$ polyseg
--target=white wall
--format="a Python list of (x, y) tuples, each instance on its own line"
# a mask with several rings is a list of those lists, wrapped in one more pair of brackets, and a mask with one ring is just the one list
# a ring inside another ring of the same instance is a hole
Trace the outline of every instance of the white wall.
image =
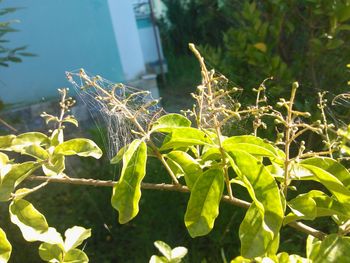
[(134, 13), (131, 0), (108, 0), (109, 9), (116, 40), (118, 47), (125, 80), (130, 80), (145, 73), (145, 64), (143, 58), (142, 50), (141, 46)]

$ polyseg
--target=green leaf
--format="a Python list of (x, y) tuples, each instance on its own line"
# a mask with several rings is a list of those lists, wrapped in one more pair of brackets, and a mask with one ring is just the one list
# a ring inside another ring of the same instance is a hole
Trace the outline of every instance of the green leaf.
[(222, 169), (209, 169), (202, 174), (197, 180), (194, 185), (192, 189), (185, 216), (185, 224), (192, 238), (193, 237), (202, 236), (208, 234), (212, 229), (214, 225), (215, 220), (219, 213), (219, 206), (223, 191), (224, 185), (224, 175)]
[(40, 146), (35, 144), (31, 144), (33, 145), (26, 146), (21, 149), (21, 154), (23, 154), (31, 156), (39, 160), (45, 160), (49, 158), (49, 153), (44, 149)]
[(72, 139), (64, 142), (57, 146), (54, 151), (54, 154), (71, 155), (76, 155), (86, 157), (93, 157), (97, 159), (98, 159), (102, 156), (102, 152), (100, 148), (92, 141), (88, 139), (78, 138), (76, 139)]
[[(278, 186), (273, 176), (268, 171), (260, 161), (250, 154), (244, 151), (236, 150), (231, 150), (228, 152), (231, 165), (237, 174), (239, 179), (243, 182), (253, 200), (253, 204), (247, 213), (245, 218), (242, 223), (239, 231), (241, 242), (241, 255), (248, 258), (253, 258), (265, 254), (272, 246), (278, 237), (284, 214), (282, 203)], [(254, 224), (254, 227), (245, 227), (250, 224)]]
[(60, 245), (56, 244), (42, 243), (39, 247), (39, 255), (42, 260), (50, 262), (55, 262), (54, 260), (58, 260), (56, 262), (62, 262), (63, 258), (64, 251), (62, 249)]
[(127, 146), (125, 146), (121, 148), (118, 152), (110, 161), (111, 164), (118, 164), (122, 159), (125, 152), (127, 148)]
[(85, 263), (89, 262), (89, 260), (87, 256), (82, 250), (78, 249), (70, 249), (64, 256), (63, 263)]
[(348, 263), (350, 259), (350, 237), (339, 236), (336, 234), (330, 234), (322, 241), (318, 249), (318, 253), (311, 253), (311, 259), (313, 263), (322, 263), (331, 262), (344, 263)]
[(49, 145), (50, 142), (48, 137), (44, 134), (39, 132), (27, 132), (29, 133), (24, 133), (17, 136), (12, 142), (12, 149), (17, 152), (21, 152), (23, 148), (32, 145), (45, 146)]
[(117, 184), (113, 188), (113, 192), (111, 200), (112, 205), (119, 213), (119, 223), (123, 224), (128, 222), (138, 214), (139, 208), (138, 204), (141, 196), (141, 182), (145, 175), (146, 171), (147, 149), (146, 142), (136, 139), (131, 143), (123, 156), (123, 166), (120, 179)]
[(0, 136), (0, 150), (11, 150), (12, 142), (16, 137), (15, 135), (7, 135), (5, 136)]
[(172, 261), (170, 262), (181, 262), (181, 259), (186, 256), (186, 255), (188, 252), (187, 248), (180, 246), (181, 247), (177, 247), (173, 249), (172, 249), (171, 253), (171, 257)]
[(168, 258), (162, 257), (158, 257), (160, 256), (153, 255), (150, 260), (149, 263), (168, 263), (170, 262), (166, 259)]
[(177, 149), (175, 148), (188, 147), (194, 145), (205, 145), (210, 143), (210, 140), (208, 139), (206, 134), (202, 131), (194, 128), (188, 127), (186, 128), (181, 128), (173, 129), (171, 133), (166, 136), (160, 149), (160, 150)]
[(78, 126), (78, 121), (72, 116), (68, 116), (63, 119), (63, 123), (70, 123), (76, 126), (77, 128)]
[(153, 124), (152, 128), (152, 132), (156, 131), (159, 132), (164, 132), (168, 133), (172, 131), (175, 128), (186, 127), (190, 127), (191, 125), (191, 121), (184, 116), (179, 114), (168, 114), (161, 117)]
[(65, 169), (65, 157), (62, 155), (54, 155), (49, 161), (49, 163), (45, 163), (42, 165), (42, 169), (46, 176), (53, 176), (60, 175)]
[(281, 161), (284, 157), (284, 153), (277, 148), (276, 148), (271, 144), (258, 137), (250, 135), (245, 135), (241, 136), (236, 136), (225, 139), (222, 144), (223, 148), (227, 151), (238, 149), (243, 149), (247, 152), (254, 156), (263, 156), (275, 159), (280, 159)]
[(171, 254), (172, 250), (170, 246), (164, 242), (162, 241), (156, 241), (155, 240), (154, 245), (161, 253), (163, 255), (170, 261), (171, 259)]
[(324, 192), (313, 190), (307, 193), (299, 195), (295, 198), (288, 202), (289, 207), (291, 208), (292, 212), (287, 215), (284, 220), (284, 224), (287, 224), (293, 221), (298, 220), (313, 220), (317, 217), (326, 216), (338, 215), (346, 218), (350, 218), (350, 211), (347, 206), (345, 206), (333, 198), (328, 196)]
[(321, 244), (321, 240), (320, 240), (315, 237), (311, 235), (309, 235), (306, 242), (306, 255), (308, 259), (311, 259), (316, 257), (319, 252), (319, 249)]
[(0, 263), (4, 263), (8, 262), (9, 259), (11, 255), (12, 249), (12, 247), (10, 243), (7, 239), (6, 233), (0, 228)]
[(79, 246), (83, 241), (91, 236), (91, 229), (86, 229), (82, 227), (78, 226), (75, 226), (66, 230), (65, 235), (66, 238), (64, 244), (65, 251), (67, 251), (71, 249), (73, 249)]
[(49, 227), (45, 218), (31, 203), (23, 199), (19, 199), (12, 202), (9, 207), (11, 222), (17, 225), (20, 229), (25, 240), (29, 242), (40, 241), (50, 243), (59, 244), (63, 243), (61, 235), (53, 228)]
[(323, 157), (313, 157), (315, 158), (310, 158), (302, 161), (302, 164), (306, 164), (315, 166), (320, 168), (335, 176), (338, 180), (340, 180), (345, 187), (349, 189), (350, 189), (350, 172), (341, 164), (335, 160), (331, 158)]
[(338, 200), (339, 201), (345, 204), (350, 202), (350, 190), (345, 187), (340, 180), (337, 179), (337, 178), (327, 171), (323, 169), (313, 165), (307, 164), (308, 163), (303, 161), (300, 165), (305, 168), (309, 170), (315, 176), (311, 179), (319, 182), (325, 186)]
[(5, 174), (1, 176), (0, 187), (0, 201), (7, 201), (11, 196), (11, 194), (14, 190), (16, 186), (26, 178), (38, 167), (36, 163), (34, 162), (25, 162), (25, 163), (10, 165), (11, 169)]
[(61, 128), (59, 129), (55, 129), (50, 137), (51, 146), (56, 146), (62, 143), (63, 143), (64, 139), (63, 129)]
[(191, 189), (199, 176), (202, 174), (202, 170), (198, 162), (185, 152), (181, 151), (173, 151), (169, 153), (168, 152), (167, 157), (170, 158), (174, 163), (178, 164), (184, 175), (186, 183), (187, 186)]

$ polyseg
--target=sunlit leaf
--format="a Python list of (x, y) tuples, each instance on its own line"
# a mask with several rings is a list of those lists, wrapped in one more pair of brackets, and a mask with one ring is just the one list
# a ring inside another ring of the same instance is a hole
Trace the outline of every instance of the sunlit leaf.
[(339, 180), (340, 180), (345, 187), (349, 189), (350, 189), (350, 172), (341, 164), (335, 160), (331, 158), (323, 157), (316, 157), (312, 158), (309, 158), (305, 160), (302, 161), (302, 165), (303, 164), (313, 165), (322, 169), (326, 171), (334, 176)]
[(89, 260), (87, 256), (82, 250), (78, 249), (71, 249), (64, 255), (64, 259), (63, 259), (62, 263), (85, 263), (89, 262)]
[(45, 218), (31, 203), (23, 199), (19, 199), (12, 202), (9, 207), (11, 222), (17, 225), (20, 229), (25, 240), (30, 242), (37, 241), (42, 241), (48, 243), (53, 243), (58, 244), (63, 243), (61, 235), (53, 228), (49, 227)]
[(112, 205), (119, 213), (119, 223), (123, 224), (128, 222), (138, 214), (139, 208), (139, 202), (141, 195), (141, 182), (145, 175), (146, 171), (147, 147), (145, 142), (137, 139), (131, 143), (123, 156), (123, 166), (120, 179), (117, 184), (113, 188), (113, 192), (111, 200)]
[(9, 150), (11, 149), (12, 141), (17, 137), (14, 135), (7, 135), (5, 136), (0, 136), (0, 149), (3, 150)]
[(63, 258), (63, 253), (65, 252), (61, 249), (63, 248), (57, 244), (42, 243), (39, 247), (39, 255), (42, 260), (50, 262), (55, 262), (54, 260), (58, 260), (56, 262), (62, 262)]
[(168, 258), (157, 256), (157, 255), (153, 255), (150, 260), (149, 263), (168, 263), (170, 262), (166, 259)]
[(258, 137), (253, 136), (249, 135), (244, 135), (242, 136), (236, 136), (230, 137), (223, 141), (223, 148), (227, 151), (238, 149), (239, 150), (243, 150), (252, 155), (257, 156), (265, 156), (273, 159), (280, 160), (284, 158), (284, 153), (280, 150), (269, 143)]
[(26, 163), (15, 164), (11, 165), (11, 170), (8, 171), (5, 175), (1, 177), (0, 188), (0, 201), (6, 201), (10, 198), (11, 194), (14, 190), (15, 187), (22, 181), (26, 178), (38, 167), (36, 163), (34, 162), (24, 162)]
[(183, 247), (177, 247), (173, 249), (172, 248), (171, 255), (172, 262), (181, 262), (181, 259), (186, 256), (187, 252), (188, 252), (187, 248)]
[(67, 229), (65, 233), (65, 238), (64, 247), (66, 251), (73, 249), (79, 246), (83, 241), (91, 236), (91, 229), (86, 229), (82, 227), (78, 226), (74, 226), (74, 227)]
[(208, 234), (212, 229), (214, 225), (215, 220), (219, 213), (219, 206), (223, 191), (224, 185), (224, 175), (222, 169), (209, 169), (202, 174), (197, 180), (194, 185), (192, 189), (185, 216), (185, 224), (192, 238), (193, 237), (202, 236)]
[(76, 126), (77, 127), (78, 127), (78, 123), (77, 119), (72, 116), (68, 116), (63, 119), (63, 123), (70, 123)]
[(311, 171), (314, 176), (312, 179), (317, 181), (324, 185), (338, 200), (339, 201), (345, 204), (350, 202), (350, 190), (345, 187), (339, 179), (327, 171), (317, 166), (308, 164), (307, 161), (304, 161), (299, 164), (310, 171)]
[(21, 152), (23, 148), (32, 145), (45, 146), (49, 144), (49, 139), (45, 134), (38, 132), (27, 132), (29, 133), (24, 133), (17, 136), (12, 142), (12, 148), (14, 151)]
[(35, 144), (31, 144), (33, 145), (26, 146), (21, 149), (21, 154), (25, 154), (33, 157), (40, 160), (45, 160), (49, 158), (49, 155), (47, 151), (40, 146)]
[(0, 228), (0, 263), (4, 263), (8, 262), (9, 259), (11, 255), (12, 249), (12, 247), (10, 243), (7, 239), (6, 233)]
[(322, 263), (331, 262), (344, 263), (348, 263), (350, 259), (350, 237), (340, 236), (336, 234), (330, 234), (321, 242), (319, 247), (317, 247), (318, 253), (311, 253), (311, 258), (313, 263)]
[(121, 148), (118, 152), (110, 161), (111, 164), (118, 164), (122, 159), (124, 154), (127, 149), (127, 146), (125, 146)]
[(175, 128), (186, 127), (190, 127), (191, 125), (191, 121), (184, 116), (179, 114), (174, 113), (172, 114), (168, 114), (161, 117), (154, 123), (152, 127), (152, 131), (163, 132), (170, 132)]
[(53, 176), (60, 175), (65, 169), (65, 156), (61, 155), (54, 155), (49, 161), (49, 163), (46, 163), (42, 164), (42, 169), (46, 176)]
[(154, 245), (161, 253), (163, 255), (169, 260), (171, 259), (171, 254), (172, 250), (170, 246), (164, 242), (159, 240), (154, 242)]
[[(254, 203), (248, 211), (240, 227), (241, 251), (243, 257), (252, 258), (263, 255), (267, 251), (276, 249), (277, 236), (281, 227), (284, 213), (282, 203), (278, 186), (273, 176), (268, 171), (260, 161), (250, 154), (242, 150), (235, 150), (233, 149), (228, 152), (231, 165), (244, 185), (247, 189)], [(246, 227), (250, 224), (254, 224), (254, 227)]]
[(173, 161), (178, 164), (183, 173), (185, 177), (186, 185), (191, 189), (199, 176), (202, 174), (202, 170), (198, 162), (185, 152), (181, 151), (173, 151), (167, 154), (168, 159), (169, 158)]
[(337, 215), (347, 218), (350, 218), (350, 212), (349, 207), (345, 206), (333, 198), (328, 196), (324, 192), (313, 190), (305, 194), (301, 194), (287, 203), (291, 209), (293, 211), (287, 215), (284, 220), (284, 224), (288, 224), (289, 222), (302, 219), (307, 220), (312, 220), (317, 217)]
[(189, 127), (187, 128), (179, 128), (172, 130), (172, 132), (166, 136), (160, 149), (163, 150), (174, 149), (184, 147), (188, 147), (194, 145), (203, 145), (208, 144), (211, 142), (210, 141), (205, 133), (199, 130), (194, 128)]
[(88, 139), (78, 138), (76, 139), (72, 139), (64, 142), (59, 145), (55, 148), (54, 154), (71, 155), (76, 155), (86, 157), (93, 157), (97, 159), (98, 159), (102, 156), (102, 152), (100, 148), (92, 141)]

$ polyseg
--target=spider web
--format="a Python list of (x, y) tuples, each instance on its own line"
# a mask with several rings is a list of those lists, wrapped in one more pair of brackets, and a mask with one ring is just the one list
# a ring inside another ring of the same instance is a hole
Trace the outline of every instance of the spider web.
[[(115, 98), (124, 103), (130, 114), (135, 117), (145, 131), (147, 131), (152, 120), (161, 115), (164, 111), (158, 104), (158, 100), (154, 100), (149, 91), (137, 89), (120, 83), (118, 84), (112, 82), (99, 76), (95, 76), (82, 70), (77, 71), (66, 72), (67, 77), (82, 101), (86, 105), (95, 124), (101, 135), (109, 159), (113, 158), (121, 148), (132, 142), (137, 136), (136, 132), (137, 128), (125, 115), (123, 111), (106, 98), (106, 92), (112, 94)], [(93, 87), (87, 85), (87, 81), (92, 81), (104, 90)]]

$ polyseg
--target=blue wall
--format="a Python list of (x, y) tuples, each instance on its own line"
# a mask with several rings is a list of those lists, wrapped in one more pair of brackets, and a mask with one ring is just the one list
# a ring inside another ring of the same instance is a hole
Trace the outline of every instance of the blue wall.
[(20, 19), (21, 23), (14, 26), (22, 32), (8, 34), (7, 38), (11, 40), (11, 47), (17, 47), (23, 45), (28, 45), (27, 51), (37, 54), (39, 56), (24, 58), (23, 63), (12, 63), (9, 68), (0, 67), (0, 98), (7, 103), (32, 102), (45, 98), (57, 96), (57, 89), (69, 85), (65, 78), (65, 72), (82, 68), (116, 82), (123, 81), (123, 74), (120, 59), (108, 8), (107, 0), (5, 0), (0, 7), (24, 7), (12, 15), (8, 15), (0, 19)]

